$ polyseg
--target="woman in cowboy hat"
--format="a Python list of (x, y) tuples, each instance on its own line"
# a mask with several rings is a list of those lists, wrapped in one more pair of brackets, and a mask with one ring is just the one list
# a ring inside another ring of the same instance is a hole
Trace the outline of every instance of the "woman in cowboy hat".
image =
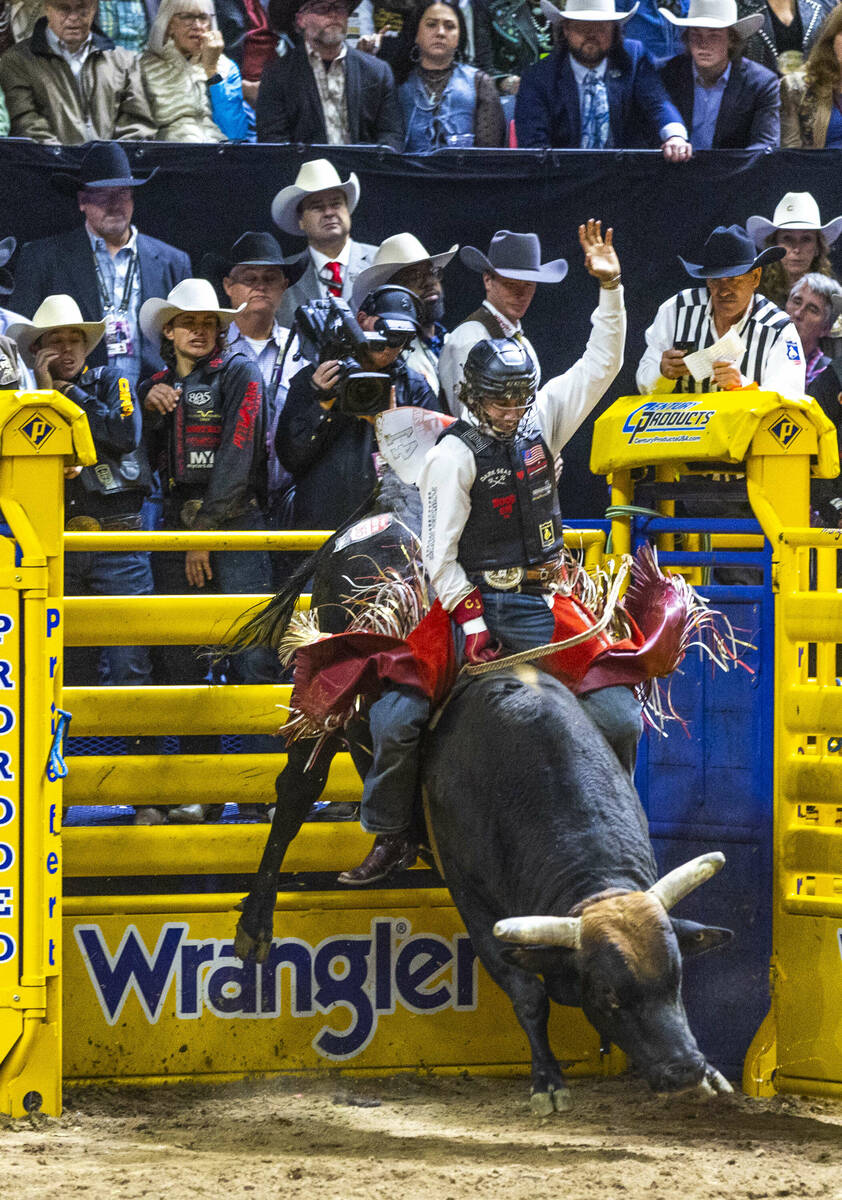
[[(74, 299), (66, 295), (48, 295), (31, 319), (11, 324), (8, 332), (33, 370), (37, 388), (60, 391), (85, 411), (98, 460), (64, 483), (66, 528), (70, 530), (141, 530), (141, 505), (152, 489), (152, 476), (141, 439), (142, 417), (128, 380), (113, 366), (86, 366), (86, 360), (105, 334), (105, 321), (85, 321)], [(149, 595), (154, 589), (148, 553), (122, 551), (65, 554), (65, 586), (66, 595)], [(146, 685), (152, 682), (150, 659), (147, 647), (67, 647), (65, 654), (65, 683), (88, 685), (100, 683), (99, 661), (103, 653), (108, 664), (110, 683), (118, 685)]]
[(675, 16), (667, 7), (659, 10), (663, 18), (682, 32), (686, 50), (667, 61), (660, 69), (661, 79), (688, 127), (694, 151), (716, 148), (751, 149), (776, 148), (780, 140), (780, 102), (778, 77), (766, 68), (742, 57), (745, 40), (763, 24), (762, 15), (756, 14), (738, 20), (736, 0), (692, 0), (686, 17)]
[[(159, 340), (166, 368), (141, 384), (139, 392), (145, 411), (150, 452), (164, 483), (163, 528), (174, 530), (257, 530), (265, 528), (266, 460), (264, 384), (258, 365), (241, 352), (226, 349), (225, 334), (233, 319), (247, 307), (221, 308), (212, 284), (204, 279), (185, 279), (164, 298), (149, 299), (140, 310), (140, 323), (147, 337)], [(234, 553), (194, 550), (155, 554), (153, 564), (156, 590), (167, 595), (211, 591), (224, 594), (265, 593), (272, 589), (268, 553), (256, 549)], [(171, 646), (156, 664), (163, 683), (197, 683), (207, 678), (208, 662), (193, 646)], [(272, 655), (259, 647), (232, 656), (225, 669), (229, 683), (270, 683), (278, 680), (278, 667)], [(199, 753), (218, 750), (218, 739), (193, 735), (182, 739), (182, 752)], [(204, 819), (205, 806), (190, 805), (171, 811), (169, 820), (192, 823)], [(254, 751), (273, 749), (272, 740), (258, 735), (249, 741)]]
[(822, 225), (817, 202), (811, 194), (806, 192), (786, 194), (776, 207), (772, 220), (756, 215), (749, 217), (745, 227), (758, 249), (772, 246), (783, 246), (786, 252), (783, 257), (764, 266), (759, 291), (782, 309), (794, 284), (806, 273), (813, 271), (834, 278), (828, 251), (842, 232), (842, 215)]

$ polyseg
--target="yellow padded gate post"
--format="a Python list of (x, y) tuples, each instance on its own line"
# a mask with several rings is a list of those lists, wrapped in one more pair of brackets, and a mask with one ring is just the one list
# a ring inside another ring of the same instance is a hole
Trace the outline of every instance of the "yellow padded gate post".
[(17, 393), (0, 391), (0, 509), (5, 527), (0, 538), (0, 1112), (16, 1117), (40, 1109), (53, 1116), (61, 1113), (61, 779), (50, 761), (61, 696), (62, 602), (63, 466), (76, 455), (81, 463), (95, 463), (93, 445), (83, 411), (56, 392)]

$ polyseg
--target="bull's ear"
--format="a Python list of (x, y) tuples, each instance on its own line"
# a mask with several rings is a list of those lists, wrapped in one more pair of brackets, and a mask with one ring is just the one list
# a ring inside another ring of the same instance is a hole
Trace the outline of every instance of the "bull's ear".
[(726, 928), (702, 925), (692, 921), (676, 918), (671, 918), (671, 922), (678, 941), (680, 951), (685, 958), (696, 956), (718, 948), (730, 942), (734, 936), (733, 931)]
[(575, 953), (575, 951), (555, 946), (535, 946), (507, 945), (500, 948), (502, 958), (508, 963), (536, 974), (552, 973), (557, 971), (567, 955)]

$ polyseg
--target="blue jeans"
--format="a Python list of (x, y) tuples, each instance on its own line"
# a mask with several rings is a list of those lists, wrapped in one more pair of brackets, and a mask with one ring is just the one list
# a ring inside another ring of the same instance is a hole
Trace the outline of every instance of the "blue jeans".
[[(64, 554), (65, 596), (116, 595), (150, 595), (153, 591), (153, 582), (148, 553), (85, 552)], [(64, 681), (67, 685), (92, 686), (104, 681), (99, 666), (104, 656), (111, 685), (149, 685), (152, 681), (151, 661), (148, 649), (142, 646), (109, 646), (104, 648), (94, 647), (68, 647), (65, 652)]]
[[(264, 551), (236, 551), (210, 552), (212, 579), (201, 589), (188, 584), (185, 573), (185, 553), (165, 551), (153, 556), (153, 569), (156, 591), (161, 594), (189, 595), (213, 593), (220, 594), (271, 593), (271, 573), (268, 553)], [(209, 675), (214, 649), (197, 646), (165, 646), (155, 656), (155, 673), (160, 682), (170, 684), (196, 684), (204, 682)], [(270, 684), (280, 682), (281, 670), (276, 654), (264, 647), (253, 647), (224, 659), (225, 680), (232, 684)], [(215, 735), (188, 735), (181, 737), (181, 753), (214, 753), (219, 743)], [(278, 743), (267, 735), (248, 735), (243, 738), (243, 747), (251, 752), (280, 752)], [(264, 522), (257, 510), (249, 511), (228, 527), (246, 531), (264, 528)], [(167, 522), (165, 512), (165, 524), (172, 528), (184, 528), (177, 522)]]
[[(418, 783), (418, 745), (430, 714), (430, 701), (413, 688), (397, 687), (387, 692), (371, 706), (369, 715), (373, 748), (373, 760), (364, 784), (360, 823), (365, 831), (376, 833), (392, 833), (404, 830), (411, 824)], [(554, 624), (553, 612), (541, 595), (488, 590), (483, 592), (485, 619), (492, 637), (502, 642), (509, 653), (545, 644), (551, 640)], [(641, 706), (630, 689), (624, 686), (602, 688), (579, 698), (579, 702), (603, 734), (633, 782), (638, 743), (642, 730)]]

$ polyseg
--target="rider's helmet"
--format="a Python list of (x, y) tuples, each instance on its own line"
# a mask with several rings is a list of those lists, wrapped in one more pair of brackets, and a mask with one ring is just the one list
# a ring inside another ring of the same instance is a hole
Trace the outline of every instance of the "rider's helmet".
[(485, 339), (475, 344), (471, 349), (466, 360), (459, 398), (472, 414), (483, 431), (504, 438), (514, 436), (522, 420), (534, 401), (537, 382), (537, 370), (533, 360), (521, 343), (514, 339)]

